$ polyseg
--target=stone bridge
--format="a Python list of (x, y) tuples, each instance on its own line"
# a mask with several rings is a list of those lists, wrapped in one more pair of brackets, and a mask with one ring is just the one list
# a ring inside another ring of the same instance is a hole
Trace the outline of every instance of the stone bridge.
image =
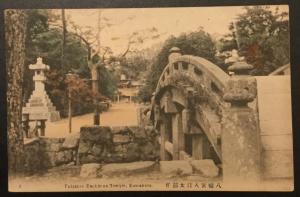
[(222, 167), (223, 179), (228, 181), (239, 180), (244, 180), (254, 181), (266, 178), (291, 178), (293, 174), (291, 114), (290, 78), (286, 76), (275, 76), (255, 77), (247, 75), (252, 66), (243, 62), (238, 62), (227, 68), (234, 75), (229, 75), (217, 66), (204, 58), (181, 54), (180, 49), (175, 47), (170, 50), (169, 61), (159, 79), (156, 90), (152, 98), (152, 104), (151, 119), (160, 136), (160, 160), (212, 159)]

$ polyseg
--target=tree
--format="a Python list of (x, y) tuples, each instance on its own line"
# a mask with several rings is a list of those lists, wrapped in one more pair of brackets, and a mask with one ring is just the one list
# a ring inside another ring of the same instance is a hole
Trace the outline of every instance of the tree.
[(24, 164), (23, 160), (24, 158), (23, 147), (22, 118), (22, 88), (24, 68), (25, 58), (25, 46), (26, 24), (26, 16), (24, 10), (5, 10), (5, 35), (7, 78), (8, 85), (7, 90), (7, 104), (8, 110), (7, 117), (8, 125), (7, 123), (8, 141), (8, 159), (9, 175), (17, 175), (22, 173)]
[[(28, 65), (36, 62), (36, 58), (40, 56), (46, 64), (50, 65), (50, 71), (46, 72), (47, 77), (46, 88), (51, 100), (60, 112), (63, 117), (66, 115), (67, 99), (66, 91), (67, 93), (66, 75), (70, 70), (74, 71), (82, 78), (90, 78), (90, 74), (86, 59), (87, 49), (84, 44), (82, 44), (80, 39), (71, 32), (66, 32), (66, 35), (64, 51), (64, 66), (61, 65), (62, 45), (62, 41), (63, 29), (54, 25), (56, 23), (61, 25), (61, 20), (60, 15), (55, 15), (49, 10), (30, 9), (25, 11), (28, 17), (27, 24), (28, 28), (27, 29), (26, 50), (25, 49), (26, 55), (25, 74), (23, 86), (24, 88), (23, 105), (27, 101), (33, 89), (32, 72), (28, 69)], [(81, 106), (73, 110), (74, 114), (78, 114), (86, 112), (90, 112), (93, 108), (87, 103), (81, 103), (81, 105), (73, 105), (76, 107)], [(83, 97), (88, 90), (89, 89), (82, 89), (82, 94), (79, 95), (79, 98)]]
[(199, 31), (194, 32), (187, 34), (183, 34), (178, 37), (171, 36), (168, 40), (165, 41), (164, 45), (161, 50), (157, 57), (153, 63), (150, 71), (147, 77), (145, 86), (140, 90), (139, 95), (140, 98), (143, 98), (143, 101), (150, 101), (151, 96), (155, 89), (159, 78), (163, 70), (168, 63), (169, 50), (173, 47), (177, 47), (180, 48), (183, 54), (193, 55), (202, 57), (213, 62), (216, 62), (215, 54), (216, 50), (215, 44), (209, 34), (200, 29)]
[(61, 67), (64, 67), (64, 63), (65, 61), (64, 62), (65, 57), (64, 54), (66, 46), (66, 42), (67, 30), (67, 26), (65, 16), (65, 10), (63, 9), (61, 10), (62, 26), (62, 42), (61, 57)]
[(289, 63), (289, 37), (288, 14), (285, 12), (279, 13), (278, 7), (273, 13), (267, 6), (256, 6), (252, 7), (245, 7), (246, 12), (238, 16), (237, 21), (230, 25), (231, 35), (231, 39), (227, 39), (227, 41), (223, 42), (224, 46), (224, 51), (230, 49), (237, 49), (240, 56), (244, 56), (246, 61), (254, 66), (255, 68), (251, 73), (254, 75), (264, 75), (268, 74), (277, 68), (286, 64)]

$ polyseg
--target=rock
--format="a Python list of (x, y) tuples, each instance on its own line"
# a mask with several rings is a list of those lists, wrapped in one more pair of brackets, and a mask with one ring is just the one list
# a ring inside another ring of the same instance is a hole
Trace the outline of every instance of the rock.
[(126, 148), (123, 147), (123, 145), (117, 145), (115, 146), (114, 147), (114, 152), (121, 153), (125, 153), (126, 152)]
[(79, 136), (80, 138), (79, 134), (72, 134), (74, 135), (70, 135), (66, 137), (62, 145), (62, 148), (67, 149), (72, 149), (77, 147), (79, 143)]
[(196, 173), (198, 173), (204, 176), (205, 177), (211, 177), (209, 178), (217, 177), (219, 173), (219, 168), (214, 164), (213, 160), (207, 159), (203, 160), (193, 160), (192, 159), (191, 164)]
[(90, 155), (84, 155), (86, 156), (79, 157), (79, 162), (80, 164), (84, 164), (97, 162), (100, 160), (98, 158), (93, 155), (89, 154)]
[(80, 175), (80, 177), (85, 178), (96, 178), (99, 170), (101, 169), (101, 164), (95, 163), (91, 163), (89, 164), (85, 164), (81, 166)]
[(156, 152), (156, 148), (154, 144), (150, 142), (146, 142), (144, 145), (140, 146), (141, 158), (143, 160), (155, 160), (159, 155), (157, 150)]
[(141, 139), (139, 138), (143, 139), (148, 137), (147, 136), (146, 133), (144, 129), (140, 129), (136, 131), (134, 135), (135, 135), (135, 138)]
[(87, 142), (81, 141), (79, 145), (78, 152), (79, 153), (87, 153), (91, 148), (91, 144)]
[(61, 143), (54, 143), (50, 145), (50, 147), (49, 151), (52, 152), (57, 152), (61, 149), (62, 145)]
[(55, 163), (56, 159), (56, 152), (45, 152), (43, 153), (45, 154), (41, 155), (41, 160), (42, 166), (46, 167), (47, 168), (52, 167), (56, 165)]
[(172, 176), (184, 176), (191, 175), (193, 172), (192, 166), (190, 165), (188, 161), (184, 160), (174, 160), (170, 161), (160, 161), (160, 172), (167, 175)]
[(128, 175), (132, 175), (137, 173), (148, 172), (154, 169), (155, 163), (156, 162), (150, 161), (142, 161), (140, 162), (123, 163), (115, 164), (108, 164), (103, 166), (100, 172), (101, 175), (104, 176), (113, 176)]
[(112, 150), (113, 146), (112, 138), (113, 136), (109, 127), (95, 126), (89, 126), (91, 127), (84, 126), (86, 127), (81, 127), (79, 144), (78, 153), (79, 163), (93, 163), (101, 161), (103, 161), (109, 151)]
[(85, 127), (81, 127), (80, 132), (80, 140), (87, 141), (95, 142), (100, 143), (107, 143), (107, 142), (112, 140), (112, 133), (110, 129), (110, 127), (96, 126), (83, 126)]
[(94, 145), (91, 150), (92, 152), (91, 153), (96, 156), (100, 156), (103, 150), (103, 145), (99, 144), (94, 144)]
[(63, 163), (68, 163), (73, 161), (73, 155), (72, 150), (65, 150), (64, 152), (65, 158), (65, 162)]
[(104, 162), (107, 163), (118, 163), (123, 162), (124, 154), (125, 153), (115, 153), (111, 154), (106, 154), (108, 155), (104, 158)]
[(197, 174), (193, 174), (193, 175), (188, 176), (187, 175), (186, 180), (191, 181), (209, 181), (209, 178), (207, 178), (201, 175)]
[(120, 132), (121, 131), (125, 128), (120, 126), (114, 126), (116, 127), (111, 127), (111, 132), (114, 134), (119, 134)]
[(60, 151), (62, 152), (58, 152), (56, 155), (56, 157), (55, 164), (57, 165), (65, 163), (65, 156), (63, 151)]
[(121, 144), (128, 143), (131, 141), (130, 137), (128, 135), (124, 135), (116, 134), (113, 136), (113, 143), (117, 144)]
[(127, 145), (127, 151), (125, 155), (124, 156), (124, 161), (130, 162), (139, 160), (140, 158), (140, 150), (138, 144), (134, 143), (131, 143)]
[(68, 163), (72, 161), (73, 159), (72, 150), (64, 150), (66, 151), (61, 151), (56, 154), (55, 161), (55, 165), (59, 165)]

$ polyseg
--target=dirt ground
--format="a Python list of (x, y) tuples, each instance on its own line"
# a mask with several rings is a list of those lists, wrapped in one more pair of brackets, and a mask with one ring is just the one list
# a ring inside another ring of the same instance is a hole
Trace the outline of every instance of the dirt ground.
[[(113, 103), (111, 107), (108, 111), (101, 113), (100, 118), (100, 125), (105, 126), (132, 126), (137, 125), (137, 109), (139, 106), (138, 104), (122, 102), (118, 103)], [(64, 137), (68, 135), (68, 127), (69, 123), (67, 118), (65, 118), (55, 122), (46, 122), (46, 129), (45, 133), (46, 137)], [(83, 115), (79, 116), (72, 117), (72, 133), (77, 133), (80, 131), (80, 127), (86, 125), (92, 125), (93, 121), (93, 114), (91, 113)]]

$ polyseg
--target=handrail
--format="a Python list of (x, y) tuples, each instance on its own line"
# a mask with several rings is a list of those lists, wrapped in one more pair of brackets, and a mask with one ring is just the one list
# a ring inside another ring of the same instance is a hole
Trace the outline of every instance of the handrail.
[[(157, 93), (158, 92), (160, 88), (160, 84), (163, 79), (167, 74), (165, 73), (170, 72), (172, 71), (170, 70), (175, 70), (171, 67), (175, 64), (181, 63), (185, 63), (189, 65), (193, 65), (196, 69), (190, 70), (192, 69), (188, 69), (187, 72), (191, 74), (190, 72), (193, 72), (193, 74), (198, 75), (201, 73), (207, 76), (212, 79), (212, 80), (218, 88), (219, 89), (223, 92), (226, 85), (227, 81), (229, 81), (230, 77), (229, 75), (216, 65), (209, 61), (203, 58), (195, 56), (189, 55), (183, 55), (176, 58), (175, 58), (173, 62), (167, 64), (167, 65), (164, 69), (158, 81), (157, 87), (155, 92)], [(178, 70), (184, 70), (180, 68), (179, 68)]]

